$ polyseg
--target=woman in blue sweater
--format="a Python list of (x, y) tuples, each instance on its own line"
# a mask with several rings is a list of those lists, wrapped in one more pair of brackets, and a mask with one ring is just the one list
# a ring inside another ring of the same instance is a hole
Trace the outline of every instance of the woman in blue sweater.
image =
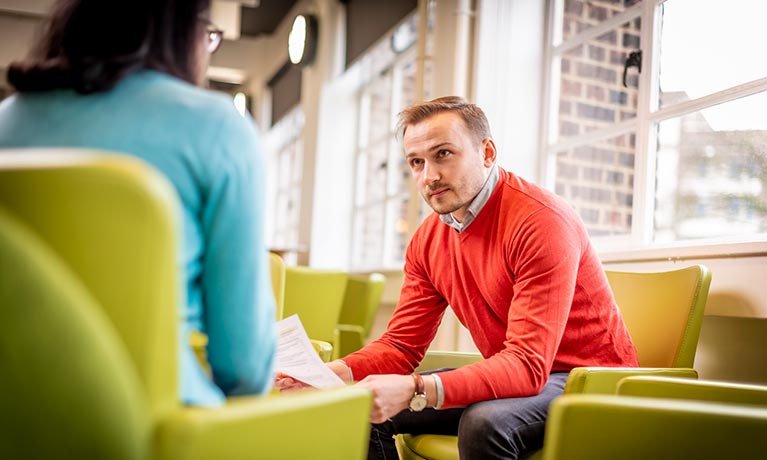
[[(183, 245), (178, 266), (185, 272), (186, 303), (181, 307), (182, 333), (180, 396), (185, 403), (209, 406), (222, 404), (226, 396), (267, 392), (273, 379), (274, 334), (274, 301), (270, 287), (263, 231), (265, 171), (257, 132), (251, 118), (240, 116), (229, 98), (201, 88), (210, 56), (221, 42), (221, 33), (209, 19), (210, 0), (60, 0), (55, 4), (44, 33), (29, 59), (9, 66), (8, 81), (18, 92), (0, 105), (0, 148), (39, 147), (88, 147), (137, 156), (161, 171), (176, 187), (183, 209)], [(196, 329), (209, 335), (207, 352), (213, 380), (204, 373), (189, 345), (188, 334)]]

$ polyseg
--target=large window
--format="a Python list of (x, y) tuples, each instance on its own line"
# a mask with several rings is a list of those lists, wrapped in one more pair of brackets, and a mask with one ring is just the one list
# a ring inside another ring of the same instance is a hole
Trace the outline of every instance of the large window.
[[(414, 45), (399, 55), (392, 50), (391, 36), (387, 36), (367, 53), (356, 65), (364, 66), (367, 78), (359, 93), (359, 120), (355, 161), (356, 167), (354, 197), (351, 262), (352, 269), (400, 269), (404, 262), (404, 256), (409, 237), (417, 223), (409, 215), (411, 200), (419, 198), (412, 193), (409, 169), (395, 137), (396, 114), (405, 107), (415, 102), (417, 88), (416, 55)], [(413, 13), (401, 25), (399, 31), (403, 28), (415, 30), (418, 17)]]
[(267, 202), (267, 243), (269, 247), (283, 255), (288, 263), (293, 264), (297, 263), (297, 254), (303, 250), (299, 238), (303, 161), (304, 157), (303, 140), (304, 114), (300, 106), (296, 106), (283, 117), (268, 133), (265, 144), (268, 155), (268, 174), (267, 178), (269, 195)]
[(548, 101), (545, 119), (546, 184), (568, 200), (582, 217), (592, 237), (603, 247), (642, 247), (651, 244), (764, 240), (767, 233), (767, 61), (754, 52), (766, 37), (761, 19), (767, 16), (767, 3), (760, 0), (735, 0), (727, 2), (712, 0), (560, 0), (553, 2), (549, 24)]

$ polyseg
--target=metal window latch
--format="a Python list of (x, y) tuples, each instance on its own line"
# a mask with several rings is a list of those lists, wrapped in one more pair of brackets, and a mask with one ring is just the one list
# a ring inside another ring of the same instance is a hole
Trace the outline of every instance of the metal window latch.
[(628, 87), (626, 81), (628, 69), (631, 67), (637, 67), (639, 73), (641, 73), (642, 52), (641, 50), (637, 50), (630, 53), (629, 54), (624, 66), (623, 73), (623, 77), (622, 81), (624, 87)]

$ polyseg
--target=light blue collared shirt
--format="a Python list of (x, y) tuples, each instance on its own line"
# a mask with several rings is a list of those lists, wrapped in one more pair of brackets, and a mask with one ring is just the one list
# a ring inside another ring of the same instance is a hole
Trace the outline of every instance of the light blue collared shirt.
[(453, 228), (459, 233), (465, 230), (474, 221), (476, 217), (486, 204), (495, 188), (499, 180), (498, 164), (494, 162), (487, 180), (483, 187), (475, 197), (469, 206), (462, 223), (455, 219), (452, 213), (442, 214), (440, 216), (441, 221)]

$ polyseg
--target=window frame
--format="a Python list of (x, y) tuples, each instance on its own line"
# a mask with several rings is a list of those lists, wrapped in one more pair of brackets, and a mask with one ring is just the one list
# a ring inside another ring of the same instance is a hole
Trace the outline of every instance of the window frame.
[[(356, 271), (365, 271), (374, 270), (383, 271), (400, 269), (404, 263), (404, 251), (400, 259), (395, 260), (391, 256), (396, 237), (392, 232), (393, 217), (389, 211), (389, 207), (406, 197), (410, 202), (419, 198), (410, 185), (411, 179), (406, 179), (407, 186), (390, 194), (390, 182), (393, 174), (399, 174), (398, 164), (391, 164), (390, 159), (397, 153), (398, 145), (395, 141), (396, 127), (394, 122), (396, 115), (404, 105), (400, 99), (404, 68), (409, 65), (416, 65), (417, 51), (415, 45), (399, 54), (393, 55), (391, 61), (382, 66), (360, 85), (357, 99), (360, 112), (365, 105), (364, 100), (383, 75), (388, 73), (390, 79), (388, 96), (389, 100), (389, 108), (387, 134), (375, 143), (368, 142), (364, 147), (360, 141), (362, 129), (369, 129), (362, 126), (368, 118), (368, 113), (360, 116), (360, 124), (357, 128), (356, 134), (354, 158), (354, 171), (358, 171), (362, 155), (366, 154), (378, 146), (382, 146), (386, 149), (387, 166), (383, 197), (378, 199), (358, 201), (356, 194), (361, 178), (356, 174), (352, 185), (355, 192), (352, 208), (351, 221), (352, 226), (349, 255), (349, 266)], [(360, 263), (355, 252), (356, 242), (363, 236), (356, 231), (357, 218), (372, 204), (383, 207), (384, 217), (384, 224), (380, 231), (380, 241), (382, 241), (381, 257), (377, 262), (368, 264)], [(411, 231), (407, 233), (407, 240), (411, 235), (413, 225), (417, 226), (419, 222), (412, 222), (410, 215), (403, 215)], [(388, 34), (383, 42), (388, 47), (389, 39)]]
[[(666, 0), (642, 0), (624, 11), (564, 40), (561, 29), (565, 0), (554, 0), (547, 3), (544, 66), (543, 105), (540, 136), (541, 168), (539, 173), (543, 183), (550, 190), (554, 189), (555, 179), (556, 152), (621, 135), (635, 133), (634, 177), (631, 231), (627, 235), (591, 237), (602, 258), (610, 260), (634, 260), (650, 258), (661, 260), (718, 255), (739, 255), (766, 252), (767, 234), (755, 234), (744, 237), (722, 237), (684, 241), (662, 244), (653, 242), (655, 201), (654, 186), (656, 178), (656, 153), (654, 148), (657, 132), (655, 128), (662, 121), (688, 114), (719, 104), (767, 91), (767, 77), (742, 83), (707, 95), (658, 109), (659, 80), (658, 66), (660, 54), (661, 6)], [(642, 52), (642, 66), (638, 86), (637, 114), (635, 118), (617, 122), (607, 127), (552, 142), (553, 134), (551, 127), (558, 125), (559, 71), (555, 70), (561, 56), (568, 51), (637, 18), (641, 18), (640, 45)]]
[[(268, 173), (267, 178), (267, 187), (270, 198), (267, 202), (267, 227), (265, 235), (267, 245), (270, 249), (283, 253), (286, 261), (292, 264), (296, 263), (297, 254), (305, 250), (305, 246), (300, 239), (301, 211), (303, 205), (301, 201), (303, 186), (303, 165), (305, 158), (304, 139), (305, 115), (300, 104), (290, 109), (267, 133), (264, 144), (267, 157)], [(298, 198), (296, 209), (292, 211), (293, 216), (289, 215), (279, 218), (289, 210), (279, 208), (278, 204), (282, 202), (282, 196), (287, 201), (291, 200), (291, 195)], [(286, 155), (292, 155), (291, 161), (286, 172), (282, 170), (282, 157)], [(287, 241), (281, 241), (277, 234), (288, 232), (292, 235)], [(295, 151), (300, 147), (299, 167), (292, 163), (299, 156)], [(284, 173), (288, 175), (287, 183), (280, 183)]]

